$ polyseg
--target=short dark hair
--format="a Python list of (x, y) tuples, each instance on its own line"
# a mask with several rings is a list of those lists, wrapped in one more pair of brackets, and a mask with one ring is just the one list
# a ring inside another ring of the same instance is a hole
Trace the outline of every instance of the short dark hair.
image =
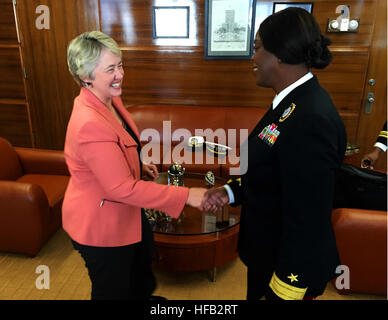
[(316, 20), (311, 14), (302, 8), (294, 7), (289, 7), (274, 14), (266, 18), (261, 24), (258, 32), (263, 46), (266, 50), (272, 53), (276, 56), (283, 62), (289, 64), (299, 64), (304, 63), (309, 67), (320, 69), (324, 68), (332, 61), (332, 55), (328, 47), (331, 43), (330, 39), (323, 36)]

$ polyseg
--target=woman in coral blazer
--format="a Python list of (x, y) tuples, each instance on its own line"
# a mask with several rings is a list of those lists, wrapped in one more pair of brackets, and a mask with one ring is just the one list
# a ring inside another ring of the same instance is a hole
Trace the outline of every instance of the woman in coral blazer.
[(155, 282), (151, 268), (153, 244), (152, 230), (141, 208), (153, 208), (164, 212), (175, 218), (179, 216), (185, 204), (200, 207), (205, 189), (158, 185), (152, 181), (141, 181), (141, 171), (155, 179), (158, 175), (156, 165), (141, 164), (139, 154), (140, 150), (139, 133), (130, 115), (123, 106), (120, 96), (124, 73), (121, 58), (121, 53), (115, 41), (99, 31), (83, 33), (73, 40), (68, 47), (68, 64), (70, 72), (82, 88), (75, 102), (67, 130), (65, 145), (65, 157), (71, 176), (63, 204), (63, 227), (72, 239), (74, 247), (78, 250), (84, 259), (92, 282), (92, 299), (149, 299), (155, 287)]

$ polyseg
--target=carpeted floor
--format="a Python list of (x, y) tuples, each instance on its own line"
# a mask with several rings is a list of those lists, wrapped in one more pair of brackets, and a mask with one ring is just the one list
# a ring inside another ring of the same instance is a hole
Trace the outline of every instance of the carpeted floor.
[[(48, 243), (44, 246), (36, 257), (30, 258), (23, 255), (4, 253), (0, 253), (0, 300), (81, 300), (90, 299), (90, 293), (91, 287), (89, 278), (83, 261), (79, 254), (74, 250), (68, 237), (61, 228)], [(158, 286), (154, 294), (164, 296), (171, 300), (244, 300), (246, 293), (246, 268), (238, 259), (233, 262), (217, 269), (216, 282), (210, 282), (210, 275), (208, 271), (175, 273), (154, 270), (158, 281)], [(339, 295), (333, 286), (329, 283), (324, 295), (318, 299), (325, 300), (386, 300), (386, 296), (379, 296), (359, 294)], [(40, 265), (47, 266), (50, 273), (49, 289), (37, 289), (36, 282), (41, 273), (35, 272)]]

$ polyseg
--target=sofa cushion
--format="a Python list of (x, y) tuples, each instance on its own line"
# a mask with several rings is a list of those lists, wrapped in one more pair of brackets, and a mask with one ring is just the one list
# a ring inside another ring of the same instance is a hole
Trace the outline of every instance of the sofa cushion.
[[(170, 142), (173, 146), (177, 144), (190, 136), (207, 134), (208, 141), (223, 143), (219, 137), (227, 139), (224, 143), (240, 147), (240, 143), (244, 138), (241, 133), (251, 132), (255, 126), (267, 110), (262, 108), (203, 106), (169, 105), (137, 105), (126, 108), (131, 114), (140, 132), (142, 142), (147, 141), (165, 143)], [(179, 133), (182, 133), (182, 137), (179, 137)]]
[(70, 176), (51, 175), (27, 174), (16, 180), (19, 182), (29, 183), (38, 185), (42, 188), (46, 195), (49, 203), (50, 208), (52, 208), (57, 204), (63, 200), (66, 189)]
[(61, 213), (63, 200), (66, 188), (70, 178), (69, 176), (55, 175), (47, 175), (31, 174), (27, 174), (18, 179), (17, 181), (39, 185), (43, 190), (47, 197), (49, 205), (49, 220), (44, 234), (43, 235), (43, 242), (47, 241), (58, 229), (62, 222), (62, 217)]
[[(265, 113), (266, 109), (261, 108), (204, 106), (170, 105), (137, 105), (126, 108), (131, 114), (139, 130), (144, 162), (157, 164), (160, 171), (167, 171), (173, 162), (182, 163), (188, 172), (199, 172), (204, 173), (210, 170), (217, 176), (221, 176), (227, 178), (231, 176), (230, 169), (239, 167), (240, 145), (247, 137)], [(223, 158), (212, 157), (206, 149), (199, 156), (198, 151), (194, 153), (187, 147), (189, 138), (195, 135), (204, 136), (207, 141), (225, 144), (233, 148), (233, 151)]]

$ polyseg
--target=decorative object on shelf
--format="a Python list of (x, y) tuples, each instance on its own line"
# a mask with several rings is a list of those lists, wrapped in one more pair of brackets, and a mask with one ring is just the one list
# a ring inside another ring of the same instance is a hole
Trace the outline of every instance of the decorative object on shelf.
[(353, 155), (357, 153), (359, 153), (360, 148), (359, 146), (355, 144), (347, 143), (346, 148), (345, 155), (348, 156)]
[(189, 138), (188, 143), (189, 148), (193, 149), (191, 150), (194, 151), (199, 151), (203, 150), (203, 148), (205, 141), (203, 137), (201, 136), (193, 136)]
[(221, 1), (217, 0), (206, 0), (205, 9), (205, 40), (204, 45), (205, 59), (250, 59), (252, 54), (254, 31), (254, 24), (256, 4), (256, 0), (225, 0)]
[(215, 157), (219, 157), (224, 156), (227, 154), (228, 150), (225, 146), (223, 146), (215, 144), (206, 144), (206, 149)]
[(348, 5), (339, 5), (336, 9), (336, 13), (340, 13), (341, 15), (336, 18), (328, 18), (327, 24), (327, 28), (326, 32), (331, 33), (349, 33), (354, 32), (352, 33), (358, 32), (359, 27), (360, 23), (360, 19), (358, 18), (350, 18), (350, 6)]
[(208, 141), (205, 141), (204, 137), (200, 136), (193, 136), (189, 138), (188, 142), (188, 146), (192, 148), (193, 151), (200, 150), (202, 150), (204, 145), (206, 145), (206, 149), (210, 152), (215, 156), (226, 155), (228, 151), (232, 149), (231, 147), (221, 144)]
[(184, 179), (183, 177), (185, 172), (185, 168), (179, 163), (175, 162), (175, 163), (171, 165), (168, 171), (168, 184), (171, 185), (180, 186), (184, 186)]

